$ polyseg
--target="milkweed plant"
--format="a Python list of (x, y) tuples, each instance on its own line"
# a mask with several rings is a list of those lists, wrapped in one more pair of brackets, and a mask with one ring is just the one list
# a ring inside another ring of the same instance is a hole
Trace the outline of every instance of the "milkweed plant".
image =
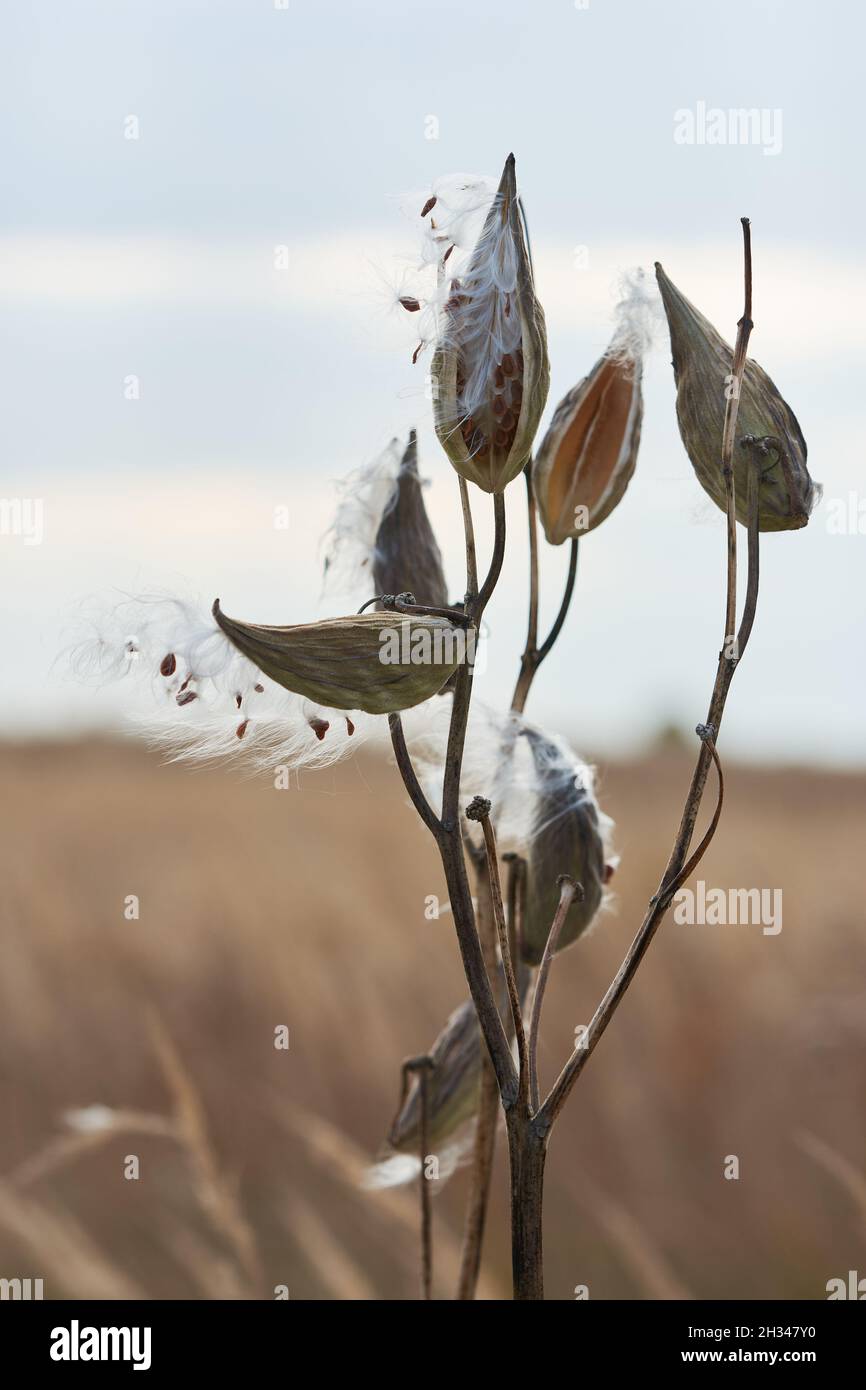
[[(545, 1159), (556, 1121), (632, 979), (678, 888), (696, 867), (718, 825), (724, 789), (717, 743), (729, 688), (750, 636), (758, 595), (760, 533), (804, 527), (817, 497), (798, 421), (769, 377), (746, 353), (751, 329), (752, 271), (749, 221), (743, 218), (744, 304), (733, 350), (657, 264), (654, 278), (639, 271), (627, 278), (608, 349), (557, 405), (545, 436), (537, 439), (550, 385), (545, 318), (536, 295), (525, 213), (510, 155), (499, 180), (454, 175), (437, 182), (416, 214), (421, 248), (412, 282), (401, 285), (398, 304), (417, 328), (416, 364), (428, 351), (434, 427), (459, 492), (465, 541), (466, 579), (458, 599), (449, 588), (425, 503), (415, 432), (345, 480), (327, 542), (326, 579), (358, 593), (358, 612), (279, 628), (228, 616), (217, 598), (209, 614), (180, 599), (146, 595), (113, 608), (75, 651), (78, 670), (137, 679), (152, 687), (156, 712), (148, 728), (170, 755), (195, 761), (238, 755), (258, 766), (321, 767), (340, 759), (378, 731), (387, 732), (408, 798), (438, 848), (469, 994), (430, 1046), (402, 1063), (400, 1104), (367, 1182), (372, 1187), (417, 1180), (420, 1196), (422, 1297), (432, 1296), (431, 1167), (440, 1180), (462, 1165), (469, 1169), (458, 1299), (472, 1299), (477, 1286), (497, 1129), (503, 1120), (508, 1143), (514, 1299), (543, 1299), (542, 1212)], [(524, 712), (537, 671), (567, 627), (581, 539), (598, 528), (622, 499), (637, 464), (643, 411), (642, 372), (654, 331), (667, 317), (681, 438), (698, 480), (727, 517), (723, 639), (706, 720), (697, 726), (696, 764), (669, 859), (621, 967), (551, 1087), (540, 1086), (537, 1052), (546, 982), (559, 954), (579, 943), (604, 911), (616, 862), (611, 823), (598, 804), (591, 770), (558, 734), (529, 723)], [(476, 647), (483, 616), (506, 560), (505, 490), (523, 476), (530, 541), (528, 630), (511, 706), (494, 710), (472, 697)], [(565, 592), (550, 633), (539, 634), (540, 520), (545, 543), (570, 548)], [(472, 506), (493, 509), (494, 541), (485, 573), (478, 567)], [(717, 801), (707, 830), (694, 846), (698, 810), (712, 769)], [(737, 622), (737, 524), (745, 533), (749, 577)]]

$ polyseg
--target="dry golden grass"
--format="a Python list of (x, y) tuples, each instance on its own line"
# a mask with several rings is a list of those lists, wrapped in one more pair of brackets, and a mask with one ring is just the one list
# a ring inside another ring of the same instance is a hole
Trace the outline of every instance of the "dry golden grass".
[[(270, 1297), (283, 1284), (294, 1298), (415, 1298), (417, 1289), (415, 1194), (362, 1192), (358, 1172), (375, 1153), (393, 1112), (401, 1057), (426, 1047), (465, 992), (449, 917), (425, 920), (424, 896), (444, 891), (435, 855), (390, 766), (371, 757), (302, 779), (290, 792), (219, 769), (193, 772), (165, 764), (135, 744), (92, 742), (2, 747), (0, 769), (7, 819), (2, 843), (0, 1277), (44, 1277), (48, 1296)], [(583, 1077), (554, 1137), (548, 1169), (546, 1236), (547, 1297), (567, 1300), (584, 1283), (593, 1297), (822, 1297), (827, 1279), (863, 1266), (866, 994), (860, 851), (866, 837), (866, 777), (730, 768), (725, 817), (700, 874), (710, 885), (783, 888), (784, 930), (771, 938), (754, 926), (681, 927), (668, 918), (622, 1008)], [(616, 910), (554, 967), (542, 1027), (541, 1078), (549, 1080), (618, 965), (669, 849), (690, 767), (673, 753), (602, 770), (602, 801), (620, 823)], [(437, 1297), (453, 1293), (465, 1175), (457, 1174), (434, 1202)], [(507, 1296), (509, 1263), (501, 1143), (483, 1296)], [(119, 1110), (117, 1134), (68, 1138), (61, 1126), (63, 1111), (99, 1102)], [(124, 919), (126, 895), (140, 896), (140, 920)], [(140, 1180), (123, 1178), (126, 1155), (139, 1155)], [(724, 1180), (725, 1156), (739, 1156), (740, 1180)], [(274, 1049), (274, 1029), (290, 1028), (290, 1050)]]

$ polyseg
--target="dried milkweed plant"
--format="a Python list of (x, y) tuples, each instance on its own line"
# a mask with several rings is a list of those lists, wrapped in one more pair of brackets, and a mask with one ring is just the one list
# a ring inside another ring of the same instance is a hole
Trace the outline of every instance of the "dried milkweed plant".
[[(655, 278), (639, 270), (625, 277), (608, 346), (565, 395), (540, 434), (549, 385), (547, 341), (513, 155), (498, 179), (459, 175), (438, 181), (412, 208), (421, 248), (396, 297), (414, 331), (412, 360), (431, 374), (433, 424), (460, 497), (466, 572), (449, 578), (425, 503), (426, 469), (414, 431), (350, 475), (340, 487), (335, 521), (324, 539), (324, 587), (348, 599), (344, 615), (285, 626), (265, 626), (216, 601), (203, 605), (168, 596), (127, 597), (87, 618), (88, 630), (74, 651), (76, 669), (101, 679), (134, 678), (152, 694), (154, 714), (143, 719), (147, 734), (171, 756), (198, 761), (228, 756), (262, 767), (320, 767), (352, 753), (363, 740), (388, 737), (405, 794), (439, 851), (467, 994), (419, 1053), (401, 1063), (398, 1105), (363, 1185), (380, 1188), (417, 1182), (420, 1197), (422, 1296), (431, 1296), (434, 1223), (430, 1195), (446, 1178), (466, 1183), (466, 1216), (454, 1295), (470, 1300), (478, 1290), (497, 1133), (502, 1121), (507, 1135), (514, 1298), (543, 1299), (542, 1219), (545, 1161), (556, 1122), (632, 980), (677, 890), (705, 854), (720, 819), (724, 789), (718, 743), (729, 688), (752, 631), (758, 595), (760, 532), (803, 528), (816, 498), (799, 423), (768, 375), (746, 355), (753, 321), (750, 223), (743, 218), (745, 304), (733, 350), (657, 265)], [(726, 515), (723, 639), (707, 716), (698, 724), (695, 768), (670, 856), (624, 960), (580, 1039), (550, 1085), (539, 1076), (538, 1053), (546, 985), (563, 952), (576, 949), (613, 908), (614, 825), (599, 803), (594, 771), (557, 732), (532, 723), (524, 712), (537, 674), (556, 641), (566, 641), (581, 538), (597, 530), (623, 500), (638, 463), (644, 409), (643, 366), (666, 320), (670, 332), (680, 433), (697, 479)], [(494, 708), (473, 697), (474, 663), (484, 614), (508, 558), (504, 491), (523, 474), (529, 536), (528, 625), (510, 706)], [(202, 1199), (251, 1284), (259, 1267), (241, 1216), (230, 1200), (169, 1048), (161, 1046)], [(539, 631), (539, 599), (546, 544), (570, 546), (564, 593), (550, 631)], [(485, 573), (479, 568), (472, 505), (491, 508), (495, 537)], [(717, 790), (708, 828), (695, 845), (698, 812), (713, 768)], [(738, 526), (748, 550), (746, 592), (737, 603)]]

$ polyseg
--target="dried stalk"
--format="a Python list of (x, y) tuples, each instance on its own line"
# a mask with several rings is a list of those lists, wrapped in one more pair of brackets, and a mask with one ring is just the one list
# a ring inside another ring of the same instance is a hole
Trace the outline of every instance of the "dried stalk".
[(530, 594), (527, 636), (519, 673), (511, 704), (512, 711), (522, 714), (536, 673), (560, 634), (572, 600), (577, 571), (578, 541), (576, 537), (571, 540), (569, 563), (565, 589), (557, 616), (547, 637), (540, 647), (537, 645), (539, 592), (537, 508), (532, 486), (530, 461), (524, 471), (527, 493), (530, 572)]
[[(545, 1135), (549, 1133), (572, 1088), (623, 997), (677, 889), (697, 865), (710, 842), (720, 816), (723, 792), (721, 767), (715, 747), (730, 685), (751, 633), (757, 603), (759, 571), (758, 463), (755, 459), (749, 472), (748, 515), (748, 582), (743, 614), (732, 652), (728, 649), (736, 618), (736, 533), (734, 487), (731, 452), (748, 339), (751, 331), (751, 251), (748, 219), (742, 219), (745, 254), (745, 311), (738, 325), (731, 393), (727, 403), (723, 441), (723, 462), (728, 500), (728, 529), (725, 633), (706, 725), (697, 726), (702, 743), (675, 843), (658, 890), (649, 904), (646, 916), (624, 960), (595, 1013), (584, 1038), (562, 1070), (546, 1100), (535, 1116), (534, 1125)], [(720, 797), (709, 829), (695, 853), (686, 861), (711, 761), (715, 763), (719, 775)], [(749, 448), (764, 441), (743, 440)]]
[(401, 1069), (402, 1086), (398, 1114), (404, 1105), (411, 1082), (411, 1077), (417, 1075), (420, 1095), (419, 1140), (420, 1171), (419, 1176), (421, 1239), (421, 1299), (428, 1301), (432, 1298), (432, 1221), (430, 1185), (426, 1170), (429, 1134), (429, 1076), (435, 1065), (433, 1059), (427, 1053), (404, 1059)]
[(538, 973), (531, 1010), (528, 1047), (530, 1104), (532, 1110), (537, 1111), (539, 1103), (537, 1068), (537, 1052), (541, 1013), (548, 977), (561, 930), (568, 912), (576, 896), (584, 894), (582, 889), (570, 876), (564, 875), (559, 880), (560, 898), (548, 936)]

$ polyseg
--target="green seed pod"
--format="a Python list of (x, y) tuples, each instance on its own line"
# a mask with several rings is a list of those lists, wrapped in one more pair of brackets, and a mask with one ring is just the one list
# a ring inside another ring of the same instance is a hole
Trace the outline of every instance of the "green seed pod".
[(537, 300), (516, 185), (514, 156), (510, 154), (480, 236), (464, 269), (451, 280), (444, 312), (445, 324), (432, 362), (431, 377), (434, 384), (434, 421), (439, 440), (457, 472), (489, 493), (500, 493), (522, 470), (529, 457), (550, 384), (544, 314)]
[(474, 629), (466, 630), (441, 617), (374, 612), (285, 627), (266, 626), (239, 622), (223, 615), (217, 599), (212, 607), (215, 620), (234, 646), (263, 672), (281, 686), (329, 708), (355, 710), (376, 714), (405, 710), (435, 695), (461, 662), (472, 657)]
[(583, 380), (566, 395), (560, 403), (532, 464), (533, 487), (547, 541), (556, 545), (594, 529), (611, 513), (623, 496), (635, 468), (640, 438), (643, 407), (641, 385), (642, 368), (638, 361), (609, 349)]
[[(724, 512), (727, 508), (721, 453), (727, 392), (732, 388), (733, 351), (707, 319), (682, 295), (657, 262), (656, 274), (669, 326), (677, 394), (677, 416), (681, 437), (701, 486)], [(759, 491), (759, 530), (766, 531), (792, 530), (805, 526), (820, 492), (807, 470), (807, 447), (795, 416), (761, 366), (747, 358), (739, 401), (733, 456), (737, 519), (747, 525), (748, 470), (756, 465), (754, 451), (740, 444), (745, 437), (778, 439), (783, 447), (762, 458)]]
[(602, 904), (604, 885), (613, 870), (606, 865), (603, 821), (592, 790), (589, 769), (565, 757), (562, 748), (534, 731), (526, 729), (536, 772), (536, 801), (527, 858), (527, 901), (522, 936), (522, 956), (532, 966), (540, 963), (560, 898), (559, 877), (567, 873), (583, 887), (583, 900), (574, 899), (563, 924), (556, 949), (561, 950), (576, 940), (589, 926)]
[(408, 591), (414, 595), (417, 603), (427, 607), (444, 608), (448, 606), (448, 594), (440, 551), (424, 505), (423, 488), (418, 473), (416, 432), (411, 430), (393, 492), (385, 507), (375, 538), (373, 557), (374, 591), (378, 594), (396, 594)]

